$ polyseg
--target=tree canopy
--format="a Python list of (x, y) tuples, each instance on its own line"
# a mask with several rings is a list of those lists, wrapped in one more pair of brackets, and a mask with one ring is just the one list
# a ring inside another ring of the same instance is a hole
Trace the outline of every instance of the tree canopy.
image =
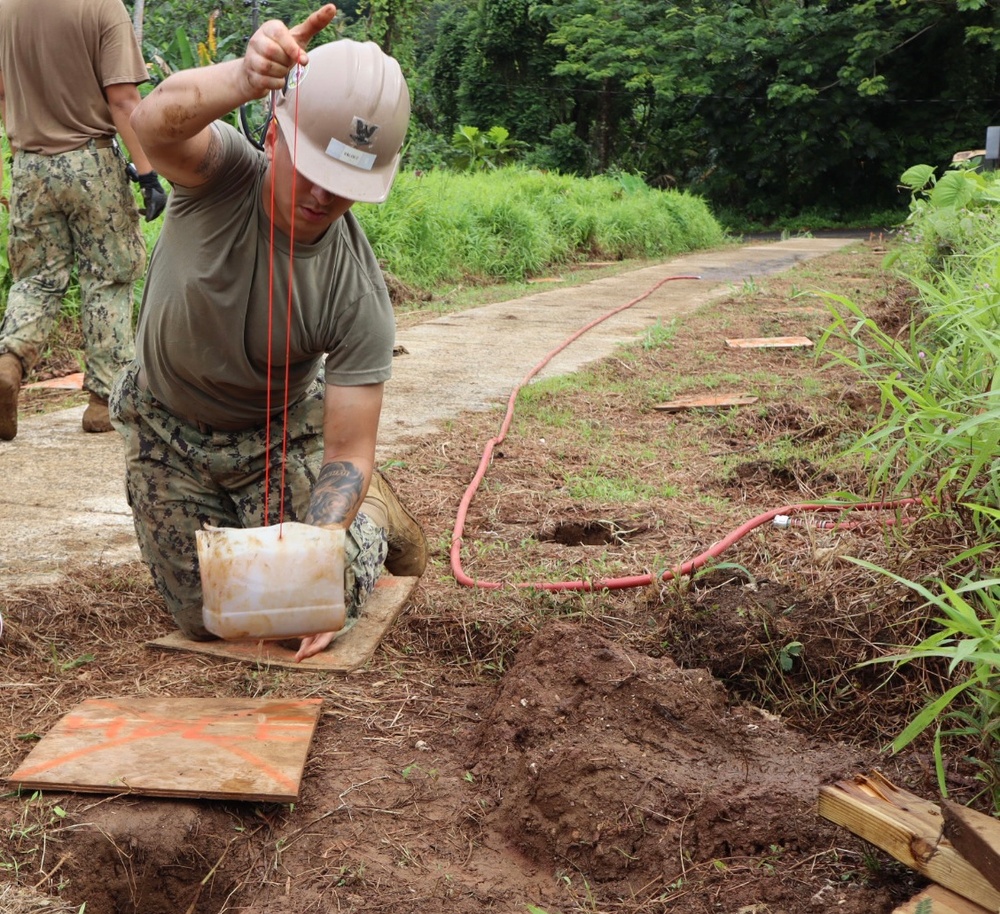
[[(997, 119), (1000, 6), (983, 0), (518, 0), (346, 0), (330, 33), (373, 38), (402, 61), (415, 97), (410, 166), (426, 168), (445, 161), (448, 142), (460, 127), (505, 128), (530, 165), (582, 175), (619, 171), (641, 173), (653, 186), (678, 186), (701, 194), (715, 203), (761, 217), (813, 209), (834, 213), (901, 203), (896, 187), (901, 172), (918, 161), (944, 165), (955, 150), (982, 146), (987, 126)], [(146, 53), (165, 53), (183, 30), (192, 42), (205, 41), (209, 13), (201, 0), (144, 0)], [(240, 53), (251, 30), (251, 12), (295, 22), (316, 6), (299, 0), (218, 0), (215, 22), (218, 55)]]

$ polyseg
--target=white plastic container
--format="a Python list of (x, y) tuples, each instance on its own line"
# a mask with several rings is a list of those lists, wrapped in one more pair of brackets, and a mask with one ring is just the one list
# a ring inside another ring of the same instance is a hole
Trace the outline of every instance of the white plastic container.
[(205, 628), (224, 640), (272, 640), (340, 630), (345, 622), (344, 586), (345, 532), (295, 522), (250, 529), (208, 527), (196, 534), (203, 594), (203, 616)]

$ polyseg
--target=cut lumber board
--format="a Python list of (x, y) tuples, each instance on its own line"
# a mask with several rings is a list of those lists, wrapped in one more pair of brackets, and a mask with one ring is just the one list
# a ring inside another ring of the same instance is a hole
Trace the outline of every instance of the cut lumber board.
[(697, 408), (716, 408), (749, 405), (757, 402), (759, 398), (751, 395), (692, 395), (679, 397), (674, 400), (662, 402), (653, 406), (654, 410), (671, 412)]
[(927, 888), (902, 905), (894, 909), (892, 914), (990, 914), (989, 909), (976, 904), (949, 890), (937, 885), (932, 885)]
[(941, 804), (944, 820), (943, 834), (967, 861), (973, 864), (996, 889), (1000, 890), (1000, 821), (993, 817), (944, 799)]
[(818, 810), (821, 816), (848, 829), (858, 836), (892, 855), (896, 859), (940, 885), (993, 912), (1000, 912), (1000, 892), (968, 861), (964, 859), (943, 834), (943, 815), (937, 805), (896, 787), (878, 773), (860, 775), (820, 788)]
[(813, 347), (813, 342), (809, 338), (801, 336), (788, 336), (786, 337), (762, 338), (742, 338), (726, 339), (726, 345), (730, 348), (742, 349), (767, 348), (794, 348)]

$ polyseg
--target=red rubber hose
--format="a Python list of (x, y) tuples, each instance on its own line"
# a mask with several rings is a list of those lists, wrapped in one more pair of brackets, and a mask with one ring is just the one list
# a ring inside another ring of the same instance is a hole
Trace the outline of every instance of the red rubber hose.
[[(789, 517), (806, 512), (855, 511), (887, 511), (921, 503), (920, 498), (907, 498), (895, 501), (846, 504), (810, 503), (788, 505), (765, 512), (745, 522), (699, 555), (672, 569), (655, 576), (650, 573), (640, 575), (592, 580), (525, 582), (512, 583), (473, 579), (464, 572), (461, 562), (462, 536), (469, 508), (491, 462), (493, 451), (505, 438), (513, 418), (515, 400), (521, 388), (543, 369), (552, 358), (585, 333), (602, 322), (646, 299), (668, 281), (700, 279), (700, 276), (678, 275), (663, 278), (641, 295), (585, 325), (540, 360), (513, 389), (499, 433), (487, 442), (476, 472), (459, 505), (450, 550), (451, 568), (456, 581), (463, 586), (495, 590), (507, 587), (548, 591), (582, 591), (587, 592), (649, 586), (655, 580), (668, 581), (683, 575), (689, 575), (719, 555), (749, 532), (781, 515)], [(823, 521), (821, 527), (851, 528), (856, 524)]]

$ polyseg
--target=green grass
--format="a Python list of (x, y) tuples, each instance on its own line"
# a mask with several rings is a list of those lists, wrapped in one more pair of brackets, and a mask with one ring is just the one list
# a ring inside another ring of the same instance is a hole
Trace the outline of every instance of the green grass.
[(641, 183), (626, 186), (614, 179), (602, 177), (586, 179), (541, 172), (510, 166), (484, 174), (443, 171), (400, 174), (387, 202), (379, 206), (355, 206), (355, 211), (386, 270), (408, 285), (421, 289), (468, 281), (519, 281), (582, 261), (659, 257), (723, 243), (726, 235), (701, 199), (681, 192), (654, 190)]

